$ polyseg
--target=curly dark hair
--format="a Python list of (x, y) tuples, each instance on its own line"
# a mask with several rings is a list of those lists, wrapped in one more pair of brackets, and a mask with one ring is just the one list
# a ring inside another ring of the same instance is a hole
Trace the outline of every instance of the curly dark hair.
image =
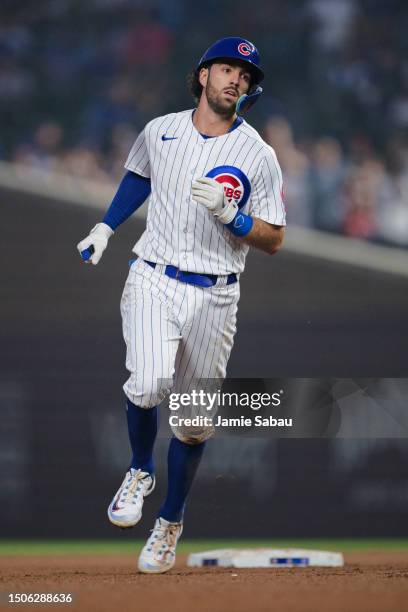
[[(190, 92), (194, 99), (197, 104), (201, 97), (203, 86), (200, 84), (198, 76), (199, 76), (199, 70), (192, 70), (187, 76), (187, 84)], [(205, 65), (201, 67), (208, 67), (208, 65)]]

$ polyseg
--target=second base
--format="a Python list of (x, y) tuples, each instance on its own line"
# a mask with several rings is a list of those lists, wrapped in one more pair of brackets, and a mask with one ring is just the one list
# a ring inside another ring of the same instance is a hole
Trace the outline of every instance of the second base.
[(241, 568), (249, 568), (306, 567), (310, 566), (319, 567), (338, 567), (344, 565), (344, 559), (342, 553), (324, 551), (301, 549), (260, 549), (222, 549), (190, 554), (187, 561), (187, 565), (191, 567), (210, 566)]

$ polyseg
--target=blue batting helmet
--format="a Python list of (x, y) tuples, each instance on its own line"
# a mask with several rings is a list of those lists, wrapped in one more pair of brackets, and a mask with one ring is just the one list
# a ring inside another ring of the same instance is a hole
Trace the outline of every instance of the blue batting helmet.
[(196, 69), (196, 74), (203, 67), (215, 61), (225, 59), (239, 60), (247, 64), (252, 77), (251, 89), (248, 93), (241, 96), (238, 101), (236, 107), (236, 112), (241, 115), (250, 108), (257, 100), (263, 91), (259, 84), (264, 79), (264, 74), (260, 67), (260, 57), (258, 51), (253, 43), (241, 37), (227, 37), (217, 41), (209, 47), (201, 58)]
[(217, 41), (208, 48), (198, 63), (197, 70), (200, 70), (205, 64), (222, 59), (231, 59), (240, 60), (248, 64), (248, 68), (253, 76), (253, 84), (258, 84), (263, 80), (264, 74), (260, 67), (260, 57), (258, 51), (253, 43), (241, 37), (227, 37)]

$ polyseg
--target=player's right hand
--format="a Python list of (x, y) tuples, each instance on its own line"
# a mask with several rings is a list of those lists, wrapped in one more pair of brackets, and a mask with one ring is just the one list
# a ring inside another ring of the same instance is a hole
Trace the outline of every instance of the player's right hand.
[[(103, 253), (107, 246), (109, 238), (113, 235), (113, 231), (106, 223), (98, 223), (91, 231), (87, 237), (78, 243), (77, 248), (79, 252), (85, 261), (94, 265), (97, 265), (101, 258)], [(91, 250), (91, 256), (85, 259), (82, 253), (91, 247), (94, 247)]]

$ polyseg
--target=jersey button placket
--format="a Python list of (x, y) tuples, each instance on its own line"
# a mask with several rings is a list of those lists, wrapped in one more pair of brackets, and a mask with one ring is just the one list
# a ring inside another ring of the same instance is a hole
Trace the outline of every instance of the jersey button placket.
[[(188, 214), (185, 215), (184, 222), (181, 228), (184, 235), (184, 250), (181, 254), (181, 267), (186, 266), (187, 262), (187, 252), (192, 252), (193, 250), (192, 246), (188, 243)], [(193, 154), (190, 160), (190, 169), (189, 173), (191, 176), (191, 185), (194, 180), (194, 177), (197, 176), (197, 167), (199, 162), (200, 156), (201, 146), (200, 149)], [(185, 201), (187, 205), (191, 206), (193, 203), (191, 196), (191, 193), (186, 197)]]

